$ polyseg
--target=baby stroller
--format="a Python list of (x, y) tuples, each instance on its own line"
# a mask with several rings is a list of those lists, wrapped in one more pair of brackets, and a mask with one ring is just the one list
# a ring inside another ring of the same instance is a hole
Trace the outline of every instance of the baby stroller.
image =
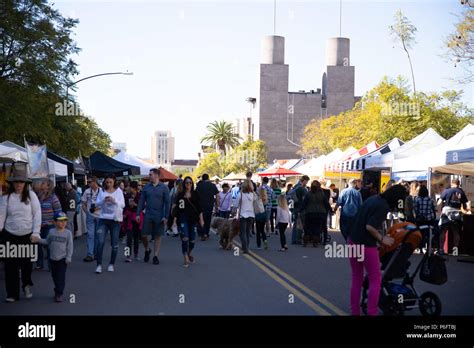
[[(442, 307), (439, 297), (434, 293), (429, 291), (419, 295), (414, 286), (414, 279), (420, 270), (420, 279), (426, 282), (440, 285), (447, 281), (447, 276), (444, 261), (439, 255), (434, 255), (431, 250), (432, 239), (430, 226), (422, 226), (418, 227), (414, 224), (409, 222), (401, 222), (393, 225), (388, 231), (388, 235), (395, 239), (391, 247), (383, 246), (379, 250), (380, 255), (382, 274), (381, 294), (379, 300), (379, 307), (385, 315), (403, 315), (405, 311), (418, 308), (423, 316), (435, 316), (440, 315)], [(411, 264), (409, 260), (415, 249), (419, 247), (422, 237), (421, 228), (430, 228), (428, 251), (410, 276), (409, 269)], [(367, 314), (368, 277), (364, 279), (361, 303), (361, 308), (364, 314)]]

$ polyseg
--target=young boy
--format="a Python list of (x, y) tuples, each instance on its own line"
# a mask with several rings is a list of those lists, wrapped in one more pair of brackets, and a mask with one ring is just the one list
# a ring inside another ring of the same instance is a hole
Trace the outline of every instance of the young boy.
[(42, 239), (38, 237), (32, 237), (32, 242), (48, 245), (50, 254), (51, 272), (55, 286), (54, 290), (55, 294), (54, 298), (55, 302), (63, 302), (63, 294), (65, 286), (65, 281), (67, 264), (71, 263), (73, 251), (73, 241), (72, 232), (66, 229), (68, 218), (66, 214), (61, 212), (54, 215), (55, 228), (51, 229), (46, 239)]

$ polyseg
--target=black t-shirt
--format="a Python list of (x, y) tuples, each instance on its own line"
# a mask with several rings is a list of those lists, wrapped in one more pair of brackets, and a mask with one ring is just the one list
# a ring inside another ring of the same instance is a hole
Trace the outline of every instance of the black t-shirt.
[(377, 229), (381, 229), (390, 209), (388, 203), (379, 195), (375, 195), (370, 197), (363, 203), (354, 219), (349, 238), (356, 244), (363, 244), (368, 247), (376, 247), (376, 241), (366, 228), (366, 225), (370, 225)]
[(462, 205), (466, 210), (466, 208), (467, 198), (463, 190), (459, 188), (455, 187), (447, 189), (445, 189), (442, 193), (440, 197), (445, 203), (446, 201), (446, 205), (456, 209), (460, 209)]
[(199, 215), (202, 211), (200, 203), (200, 195), (195, 191), (191, 191), (191, 198), (186, 198), (184, 192), (179, 193), (176, 198), (176, 203), (175, 216), (177, 217), (178, 223), (188, 222), (189, 223), (199, 223)]
[(200, 199), (200, 204), (203, 210), (204, 209), (208, 209), (212, 207), (214, 205), (215, 201), (215, 195), (217, 195), (219, 191), (218, 190), (216, 186), (212, 182), (208, 181), (202, 181), (197, 184), (196, 191), (199, 195)]

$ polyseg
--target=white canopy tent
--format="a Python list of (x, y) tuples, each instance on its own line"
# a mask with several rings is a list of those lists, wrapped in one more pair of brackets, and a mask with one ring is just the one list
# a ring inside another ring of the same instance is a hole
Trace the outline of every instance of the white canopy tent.
[(474, 144), (474, 125), (470, 124), (451, 138), (442, 143), (437, 146), (415, 154), (409, 157), (394, 160), (392, 168), (392, 178), (396, 179), (403, 177), (407, 180), (410, 180), (410, 172), (416, 173), (418, 180), (420, 180), (420, 172), (424, 172), (427, 179), (429, 168), (435, 168), (436, 172), (441, 172), (441, 167), (446, 166), (446, 156), (448, 151), (469, 148)]
[(394, 160), (409, 157), (414, 154), (421, 153), (429, 149), (439, 145), (446, 140), (431, 128), (428, 129), (414, 138), (399, 147), (392, 150), (391, 152), (377, 156), (370, 157), (365, 160), (365, 169), (386, 169), (391, 168)]
[(474, 147), (471, 147), (463, 149), (456, 149), (447, 151), (446, 158), (446, 164), (441, 166), (435, 167), (432, 168), (432, 171), (441, 173), (450, 174), (469, 175), (474, 176)]
[(27, 163), (28, 159), (26, 153), (14, 148), (13, 148), (3, 145), (0, 144), (0, 163), (9, 162), (22, 162)]
[(132, 155), (125, 151), (120, 151), (117, 155), (112, 158), (116, 160), (130, 165), (137, 166), (140, 168), (140, 174), (143, 175), (148, 175), (150, 170), (150, 169), (157, 168), (157, 166), (150, 163), (144, 161), (133, 155)]
[(316, 158), (311, 159), (310, 161), (298, 168), (298, 171), (311, 177), (323, 176), (324, 172), (324, 164), (327, 157), (326, 155), (323, 155)]
[(401, 147), (405, 143), (398, 138), (393, 138), (393, 139), (374, 150), (365, 155), (353, 160), (350, 165), (351, 170), (361, 170), (368, 169), (367, 165), (367, 161), (375, 157), (381, 157), (382, 155), (391, 153), (395, 150)]
[[(66, 177), (68, 176), (67, 165), (57, 162), (48, 158), (48, 162), (49, 172), (50, 175), (60, 176), (64, 176)], [(9, 141), (5, 141), (0, 144), (1, 145), (2, 145), (10, 148), (17, 151), (21, 152), (20, 157), (26, 159), (25, 163), (26, 162), (28, 162), (26, 149), (16, 144)]]

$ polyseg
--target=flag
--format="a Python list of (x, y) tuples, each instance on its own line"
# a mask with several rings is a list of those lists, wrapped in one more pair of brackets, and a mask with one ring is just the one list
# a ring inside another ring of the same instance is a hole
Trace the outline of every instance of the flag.
[(49, 173), (46, 145), (42, 145), (32, 144), (28, 143), (25, 139), (25, 147), (27, 151), (28, 159), (28, 167), (29, 177), (34, 179), (35, 178), (47, 178)]

